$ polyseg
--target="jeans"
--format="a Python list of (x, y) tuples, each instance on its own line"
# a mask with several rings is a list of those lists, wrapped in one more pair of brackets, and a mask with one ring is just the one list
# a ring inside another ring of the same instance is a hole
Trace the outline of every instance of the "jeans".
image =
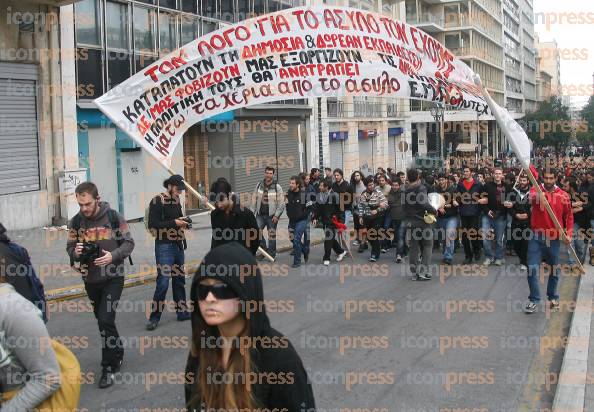
[(547, 287), (547, 296), (549, 300), (554, 299), (559, 299), (558, 291), (559, 273), (559, 267), (558, 265), (560, 240), (547, 240), (543, 234), (536, 234), (529, 240), (527, 257), (528, 267), (528, 282), (530, 293), (529, 300), (534, 303), (540, 302), (539, 271), (543, 256), (546, 263), (552, 267), (552, 271), (549, 277)]
[[(493, 219), (486, 215), (483, 215), (482, 219), (483, 241), (484, 253), (486, 258), (494, 259), (493, 258), (502, 260), (504, 258), (505, 246), (504, 240), (507, 224), (507, 214), (501, 214)], [(493, 229), (494, 231), (496, 246), (495, 252), (493, 255), (492, 246), (492, 241), (488, 236)]]
[(454, 246), (457, 234), (458, 220), (458, 216), (453, 216), (449, 217), (440, 217), (437, 222), (440, 232), (444, 234), (439, 237), (446, 239), (443, 251), (443, 258), (445, 259), (452, 260), (454, 252)]
[(289, 221), (289, 227), (288, 225), (289, 234), (292, 239), (293, 244), (294, 260), (295, 265), (301, 263), (301, 257), (302, 253), (304, 256), (309, 255), (310, 247), (310, 228), (308, 218), (298, 221)]
[(123, 275), (118, 277), (108, 278), (105, 282), (97, 283), (85, 283), (85, 289), (93, 307), (94, 314), (97, 321), (101, 337), (102, 357), (101, 364), (103, 368), (120, 366), (119, 365), (124, 356), (124, 346), (115, 324), (116, 312), (119, 301), (123, 290), (124, 280)]
[(388, 228), (389, 230), (392, 226), (392, 221), (391, 216), (389, 211), (387, 211), (384, 216), (383, 223), (383, 228), (386, 233), (386, 238), (382, 241), (382, 245), (380, 246), (384, 249), (389, 249), (391, 246), (392, 240), (387, 236)]
[[(580, 262), (580, 263), (584, 264), (586, 257), (588, 246), (587, 242), (585, 238), (585, 230), (580, 231), (580, 226), (576, 223), (574, 223), (572, 239), (572, 245)], [(572, 254), (569, 248), (567, 248), (568, 260), (568, 265), (572, 265), (577, 262), (575, 262)]]
[(476, 258), (480, 257), (481, 247), (482, 243), (478, 235), (478, 231), (480, 223), (480, 216), (460, 216), (460, 222), (462, 242), (466, 258), (468, 259)]
[[(414, 221), (411, 224), (409, 231), (410, 247), (409, 262), (409, 266), (413, 275), (425, 275), (430, 274), (430, 266), (433, 249), (433, 226), (428, 224)], [(422, 251), (422, 260), (419, 264), (419, 255)]]
[(381, 237), (386, 235), (386, 232), (382, 230), (383, 228), (384, 217), (380, 215), (372, 218), (368, 217), (364, 217), (364, 225), (367, 230), (367, 237), (371, 246), (371, 256), (379, 260), (380, 252), (380, 245), (385, 241)]
[(257, 215), (256, 219), (259, 230), (262, 231), (265, 226), (267, 228), (268, 238), (268, 247), (263, 235), (262, 237), (260, 246), (265, 250), (273, 257), (276, 255), (276, 233), (278, 221), (276, 224), (272, 222), (272, 217), (270, 216)]
[(513, 242), (513, 247), (519, 259), (519, 264), (527, 266), (528, 235), (530, 232), (528, 226), (524, 225), (523, 226), (513, 225), (511, 231), (511, 238)]
[(184, 252), (176, 243), (155, 243), (155, 251), (157, 270), (157, 277), (155, 290), (152, 305), (152, 312), (150, 316), (150, 321), (159, 322), (165, 302), (169, 285), (169, 280), (171, 277), (173, 298), (176, 306), (177, 318), (182, 319), (188, 316), (186, 305), (185, 276), (183, 267), (185, 260)]
[(393, 246), (395, 246), (396, 250), (396, 255), (404, 256), (406, 251), (405, 250), (405, 239), (406, 225), (404, 221), (400, 220), (392, 220), (392, 227), (394, 232), (394, 236), (392, 242)]

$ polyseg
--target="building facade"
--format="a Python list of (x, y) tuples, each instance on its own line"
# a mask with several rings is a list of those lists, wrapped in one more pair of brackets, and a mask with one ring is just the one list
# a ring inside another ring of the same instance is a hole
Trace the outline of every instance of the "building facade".
[[(232, 0), (81, 0), (75, 4), (76, 47), (78, 55), (84, 57), (77, 60), (77, 79), (81, 92), (77, 97), (79, 131), (78, 135), (81, 166), (87, 167), (88, 177), (107, 189), (106, 197), (129, 219), (142, 218), (147, 201), (162, 189), (161, 184), (168, 173), (128, 138), (123, 132), (108, 121), (93, 105), (92, 100), (175, 49), (201, 36), (226, 25), (257, 15), (302, 5), (303, 1), (266, 1), (254, 0), (237, 2)], [(256, 106), (223, 114), (196, 125), (186, 132), (174, 155), (173, 170), (185, 176), (186, 180), (198, 190), (206, 191), (210, 183), (220, 177), (226, 177), (237, 192), (251, 191), (262, 177), (265, 166), (277, 167), (279, 181), (283, 182), (300, 171), (306, 156), (305, 138), (308, 126), (309, 108), (306, 101), (284, 101), (279, 103)], [(196, 198), (188, 198), (189, 207), (200, 207)]]
[(556, 41), (542, 42), (536, 36), (536, 45), (539, 61), (539, 70), (547, 72), (551, 77), (551, 90), (553, 95), (561, 94), (561, 55)]
[(74, 1), (30, 1), (26, 3), (10, 0), (2, 2), (0, 13), (0, 222), (10, 230), (25, 229), (50, 225), (62, 221), (74, 207), (70, 189), (79, 177), (78, 173), (75, 102), (73, 89), (75, 85), (73, 48), (69, 41), (68, 22), (74, 17), (68, 11), (62, 12), (59, 6), (68, 4)]

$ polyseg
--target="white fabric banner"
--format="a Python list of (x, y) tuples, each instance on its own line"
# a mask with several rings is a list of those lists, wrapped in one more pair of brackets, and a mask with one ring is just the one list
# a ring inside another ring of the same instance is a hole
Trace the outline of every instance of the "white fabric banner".
[(357, 9), (327, 6), (294, 8), (250, 19), (205, 35), (187, 44), (138, 73), (94, 101), (96, 105), (118, 126), (165, 166), (169, 168), (172, 154), (184, 132), (194, 124), (220, 113), (266, 102), (324, 96), (378, 96), (414, 99), (443, 103), (461, 110), (473, 110), (483, 114), (492, 114), (479, 86), (475, 85), (473, 71), (437, 41), (419, 29), (382, 15)]

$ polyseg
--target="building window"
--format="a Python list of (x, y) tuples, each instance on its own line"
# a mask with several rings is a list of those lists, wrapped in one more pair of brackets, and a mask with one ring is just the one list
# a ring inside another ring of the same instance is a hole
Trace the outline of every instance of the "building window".
[(111, 89), (129, 78), (131, 74), (130, 71), (130, 57), (129, 53), (124, 52), (112, 51), (107, 52), (108, 62), (108, 89)]
[(176, 18), (172, 14), (160, 12), (159, 15), (159, 22), (160, 44), (160, 50), (163, 54), (167, 54), (173, 51), (177, 47), (176, 42), (176, 35), (175, 26)]
[(94, 99), (100, 96), (104, 93), (103, 80), (103, 54), (101, 50), (81, 48), (78, 48), (77, 53), (77, 79), (79, 92), (78, 97), (80, 99)]
[(83, 1), (75, 3), (76, 35), (77, 39), (77, 43), (82, 44), (92, 45), (100, 47), (101, 43), (100, 38), (100, 25), (99, 21), (100, 11), (98, 0), (83, 0)]
[(159, 6), (161, 7), (173, 9), (177, 9), (176, 4), (176, 0), (159, 0)]
[(216, 18), (216, 11), (217, 13), (216, 6), (216, 0), (202, 0), (202, 6), (203, 10), (202, 11), (204, 16), (211, 18)]
[(156, 49), (156, 38), (155, 34), (156, 28), (156, 24), (155, 11), (140, 7), (135, 7), (134, 12), (134, 42), (135, 52), (150, 53), (155, 53)]
[(135, 64), (136, 72), (138, 72), (148, 67), (158, 60), (156, 59), (158, 58), (154, 57), (145, 55), (135, 55)]
[(128, 5), (110, 2), (106, 2), (106, 33), (107, 47), (117, 49), (128, 50), (128, 25), (127, 6)]
[(231, 22), (233, 22), (235, 18), (233, 5), (234, 1), (232, 0), (220, 0), (220, 9), (219, 18), (224, 21)]
[(214, 31), (217, 30), (217, 23), (211, 21), (203, 20), (202, 23), (202, 30), (201, 35), (204, 35)]
[(199, 34), (199, 22), (197, 19), (185, 16), (182, 17), (181, 32), (181, 40), (182, 46), (198, 38)]
[(254, 7), (253, 10), (256, 15), (261, 15), (265, 13), (265, 11), (264, 0), (254, 0), (253, 3), (254, 3)]
[(200, 1), (198, 0), (180, 0), (181, 4), (181, 10), (185, 12), (196, 14), (197, 12), (197, 1)]

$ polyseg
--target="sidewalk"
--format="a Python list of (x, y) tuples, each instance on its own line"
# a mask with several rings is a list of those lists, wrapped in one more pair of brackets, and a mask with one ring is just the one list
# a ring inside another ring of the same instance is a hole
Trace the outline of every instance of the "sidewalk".
[[(61, 230), (51, 231), (39, 228), (22, 231), (9, 231), (8, 236), (14, 241), (27, 248), (36, 271), (43, 283), (49, 299), (79, 296), (83, 295), (81, 274), (70, 268), (69, 258), (65, 249), (68, 232)], [(154, 240), (145, 229), (144, 222), (130, 222), (131, 232), (136, 244), (132, 255), (133, 265), (127, 264), (127, 271), (126, 284), (133, 284), (144, 283), (153, 280), (156, 276), (154, 252)], [(186, 263), (190, 272), (199, 263), (203, 257), (210, 249), (211, 237), (210, 214), (201, 214), (193, 217), (193, 228), (187, 232), (188, 246), (186, 253)], [(286, 251), (293, 248), (288, 238), (288, 218), (284, 216), (279, 220), (277, 238), (277, 248), (279, 252)], [(311, 228), (311, 240), (313, 244), (319, 243), (323, 236), (323, 230)]]

